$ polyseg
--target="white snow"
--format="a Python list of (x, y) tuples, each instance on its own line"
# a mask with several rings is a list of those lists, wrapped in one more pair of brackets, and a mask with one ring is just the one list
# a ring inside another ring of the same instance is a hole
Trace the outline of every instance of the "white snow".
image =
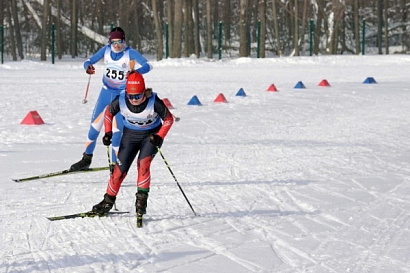
[[(108, 171), (63, 176), (19, 183), (10, 180), (67, 169), (82, 156), (92, 110), (101, 86), (102, 64), (96, 65), (97, 74), (92, 77), (87, 105), (82, 103), (88, 78), (82, 66), (83, 59), (57, 61), (55, 65), (35, 61), (7, 62), (0, 66), (1, 111), (0, 116), (0, 239), (0, 272), (232, 272), (410, 272), (410, 80), (410, 55), (332, 56), (259, 59), (244, 58), (225, 60), (188, 59), (153, 61), (154, 70), (145, 76), (147, 84), (163, 98), (168, 98), (175, 108), (171, 111), (180, 119), (169, 132), (161, 150), (198, 216), (194, 215), (160, 156), (155, 157), (152, 167), (152, 181), (145, 226), (137, 229), (134, 209), (136, 172), (134, 166), (126, 178), (117, 199), (117, 209), (132, 213), (108, 218), (88, 218), (50, 222), (46, 217), (86, 211), (103, 199), (108, 179)], [(106, 150), (101, 141), (101, 134), (94, 156), (93, 167), (108, 165)], [(44, 121), (45, 125), (19, 125), (27, 113), (36, 109)], [(193, 95), (198, 96), (203, 106), (186, 105)], [(213, 103), (219, 93), (223, 93), (229, 103)], [(362, 84), (367, 77), (374, 77), (378, 84)], [(321, 79), (327, 79), (332, 87), (318, 87)], [(297, 81), (302, 81), (307, 89), (293, 89)], [(247, 93), (246, 97), (234, 96), (241, 87)], [(273, 82), (280, 92), (265, 91)]]

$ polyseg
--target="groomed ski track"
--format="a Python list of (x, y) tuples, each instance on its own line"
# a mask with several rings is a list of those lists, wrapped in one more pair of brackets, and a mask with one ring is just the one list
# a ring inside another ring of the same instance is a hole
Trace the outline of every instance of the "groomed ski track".
[[(182, 118), (170, 131), (162, 150), (174, 173), (198, 215), (194, 216), (160, 156), (155, 157), (152, 167), (152, 184), (143, 228), (136, 228), (136, 213), (100, 218), (87, 218), (50, 222), (46, 217), (90, 210), (93, 205), (101, 201), (108, 181), (108, 171), (41, 179), (24, 183), (13, 183), (11, 177), (23, 177), (67, 168), (81, 157), (92, 107), (101, 86), (101, 66), (95, 67), (99, 74), (92, 79), (89, 101), (85, 106), (81, 102), (87, 79), (80, 61), (66, 61), (53, 66), (34, 62), (9, 63), (0, 68), (5, 107), (17, 109), (0, 115), (0, 166), (3, 175), (0, 179), (0, 258), (0, 273), (31, 272), (230, 272), (240, 273), (259, 272), (410, 272), (410, 183), (409, 155), (410, 151), (410, 118), (409, 56), (335, 56), (311, 58), (285, 58), (260, 60), (244, 59), (217, 62), (191, 59), (158, 61), (145, 81), (163, 98), (169, 98), (175, 108), (172, 113)], [(117, 198), (118, 210), (134, 212), (136, 170), (132, 167)], [(47, 124), (31, 127), (18, 125), (26, 111), (37, 109)], [(106, 151), (99, 139), (92, 166), (104, 166), (107, 160)], [(186, 106), (191, 95), (197, 95), (204, 106)], [(212, 101), (222, 91), (226, 96), (228, 104), (217, 104)], [(379, 82), (371, 86), (361, 83), (368, 76), (373, 76)], [(292, 86), (301, 79), (308, 89), (296, 91)], [(324, 77), (332, 84), (329, 88), (316, 86)], [(248, 97), (235, 97), (236, 91), (243, 86)], [(274, 93), (265, 91), (274, 82), (280, 92)], [(23, 108), (21, 97), (13, 95), (24, 88), (25, 92)], [(24, 70), (25, 82), (19, 80)]]

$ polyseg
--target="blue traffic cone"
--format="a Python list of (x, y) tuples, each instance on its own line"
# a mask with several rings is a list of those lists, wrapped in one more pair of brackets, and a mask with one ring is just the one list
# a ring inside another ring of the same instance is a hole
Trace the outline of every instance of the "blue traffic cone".
[(366, 80), (362, 83), (367, 84), (376, 84), (377, 83), (373, 77), (370, 77), (366, 78)]
[(295, 86), (294, 88), (297, 89), (305, 89), (306, 88), (302, 81), (299, 81)]
[(236, 94), (236, 96), (240, 96), (245, 97), (246, 95), (246, 94), (243, 89), (244, 88), (240, 88)]
[(200, 106), (202, 105), (197, 96), (195, 94), (190, 100), (188, 103), (188, 105), (196, 105)]

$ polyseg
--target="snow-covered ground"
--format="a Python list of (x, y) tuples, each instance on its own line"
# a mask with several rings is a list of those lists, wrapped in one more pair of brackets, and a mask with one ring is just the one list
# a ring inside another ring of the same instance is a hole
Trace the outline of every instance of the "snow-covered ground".
[[(134, 166), (125, 180), (117, 200), (118, 209), (132, 213), (108, 218), (88, 218), (50, 222), (46, 217), (86, 211), (103, 199), (109, 175), (108, 171), (69, 175), (15, 184), (11, 179), (64, 170), (81, 158), (95, 100), (101, 86), (102, 64), (96, 65), (97, 73), (91, 79), (88, 103), (82, 104), (88, 78), (82, 67), (82, 59), (59, 61), (54, 64), (30, 61), (8, 62), (0, 66), (1, 111), (0, 116), (0, 272), (176, 272), (233, 272), (410, 272), (410, 55), (372, 56), (367, 55), (254, 59), (245, 58), (217, 61), (190, 59), (152, 61), (155, 70), (146, 75), (146, 83), (163, 98), (168, 98), (175, 108), (171, 111), (182, 120), (174, 124), (161, 150), (198, 216), (194, 215), (160, 156), (155, 157), (152, 167), (152, 183), (145, 225), (142, 229), (137, 229), (134, 208), (136, 171)], [(107, 166), (106, 150), (99, 137), (92, 167)], [(19, 125), (27, 113), (36, 109), (44, 121), (45, 125)], [(186, 105), (193, 95), (198, 96), (202, 106)], [(219, 93), (223, 93), (229, 103), (213, 103)], [(378, 84), (362, 84), (367, 77), (374, 77)], [(332, 87), (318, 87), (321, 79), (327, 79)], [(307, 89), (293, 89), (298, 81), (302, 81)], [(266, 92), (271, 83), (275, 85), (280, 92)], [(235, 96), (240, 87), (244, 89), (246, 97)]]

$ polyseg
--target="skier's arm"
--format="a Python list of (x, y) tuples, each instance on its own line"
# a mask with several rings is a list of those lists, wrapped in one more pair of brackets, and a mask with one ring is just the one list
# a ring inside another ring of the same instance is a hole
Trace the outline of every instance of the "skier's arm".
[(148, 60), (144, 57), (137, 51), (131, 48), (129, 52), (130, 60), (135, 60), (138, 65), (139, 63), (139, 68), (137, 64), (134, 69), (138, 72), (138, 73), (143, 74), (147, 73), (153, 69), (152, 65), (148, 62)]
[(89, 65), (92, 65), (96, 63), (103, 58), (105, 53), (106, 47), (105, 45), (104, 47), (103, 47), (95, 53), (95, 54), (85, 61), (83, 65), (84, 69), (87, 69)]
[(155, 107), (155, 112), (157, 112), (163, 121), (162, 126), (158, 132), (156, 134), (162, 138), (163, 140), (172, 126), (174, 121), (174, 120), (173, 116), (169, 110), (165, 105), (162, 100), (157, 97), (156, 96)]
[(104, 123), (105, 133), (113, 132), (112, 131), (112, 122), (113, 118), (119, 111), (120, 110), (119, 105), (119, 97), (117, 96), (108, 106), (105, 111), (104, 116)]

